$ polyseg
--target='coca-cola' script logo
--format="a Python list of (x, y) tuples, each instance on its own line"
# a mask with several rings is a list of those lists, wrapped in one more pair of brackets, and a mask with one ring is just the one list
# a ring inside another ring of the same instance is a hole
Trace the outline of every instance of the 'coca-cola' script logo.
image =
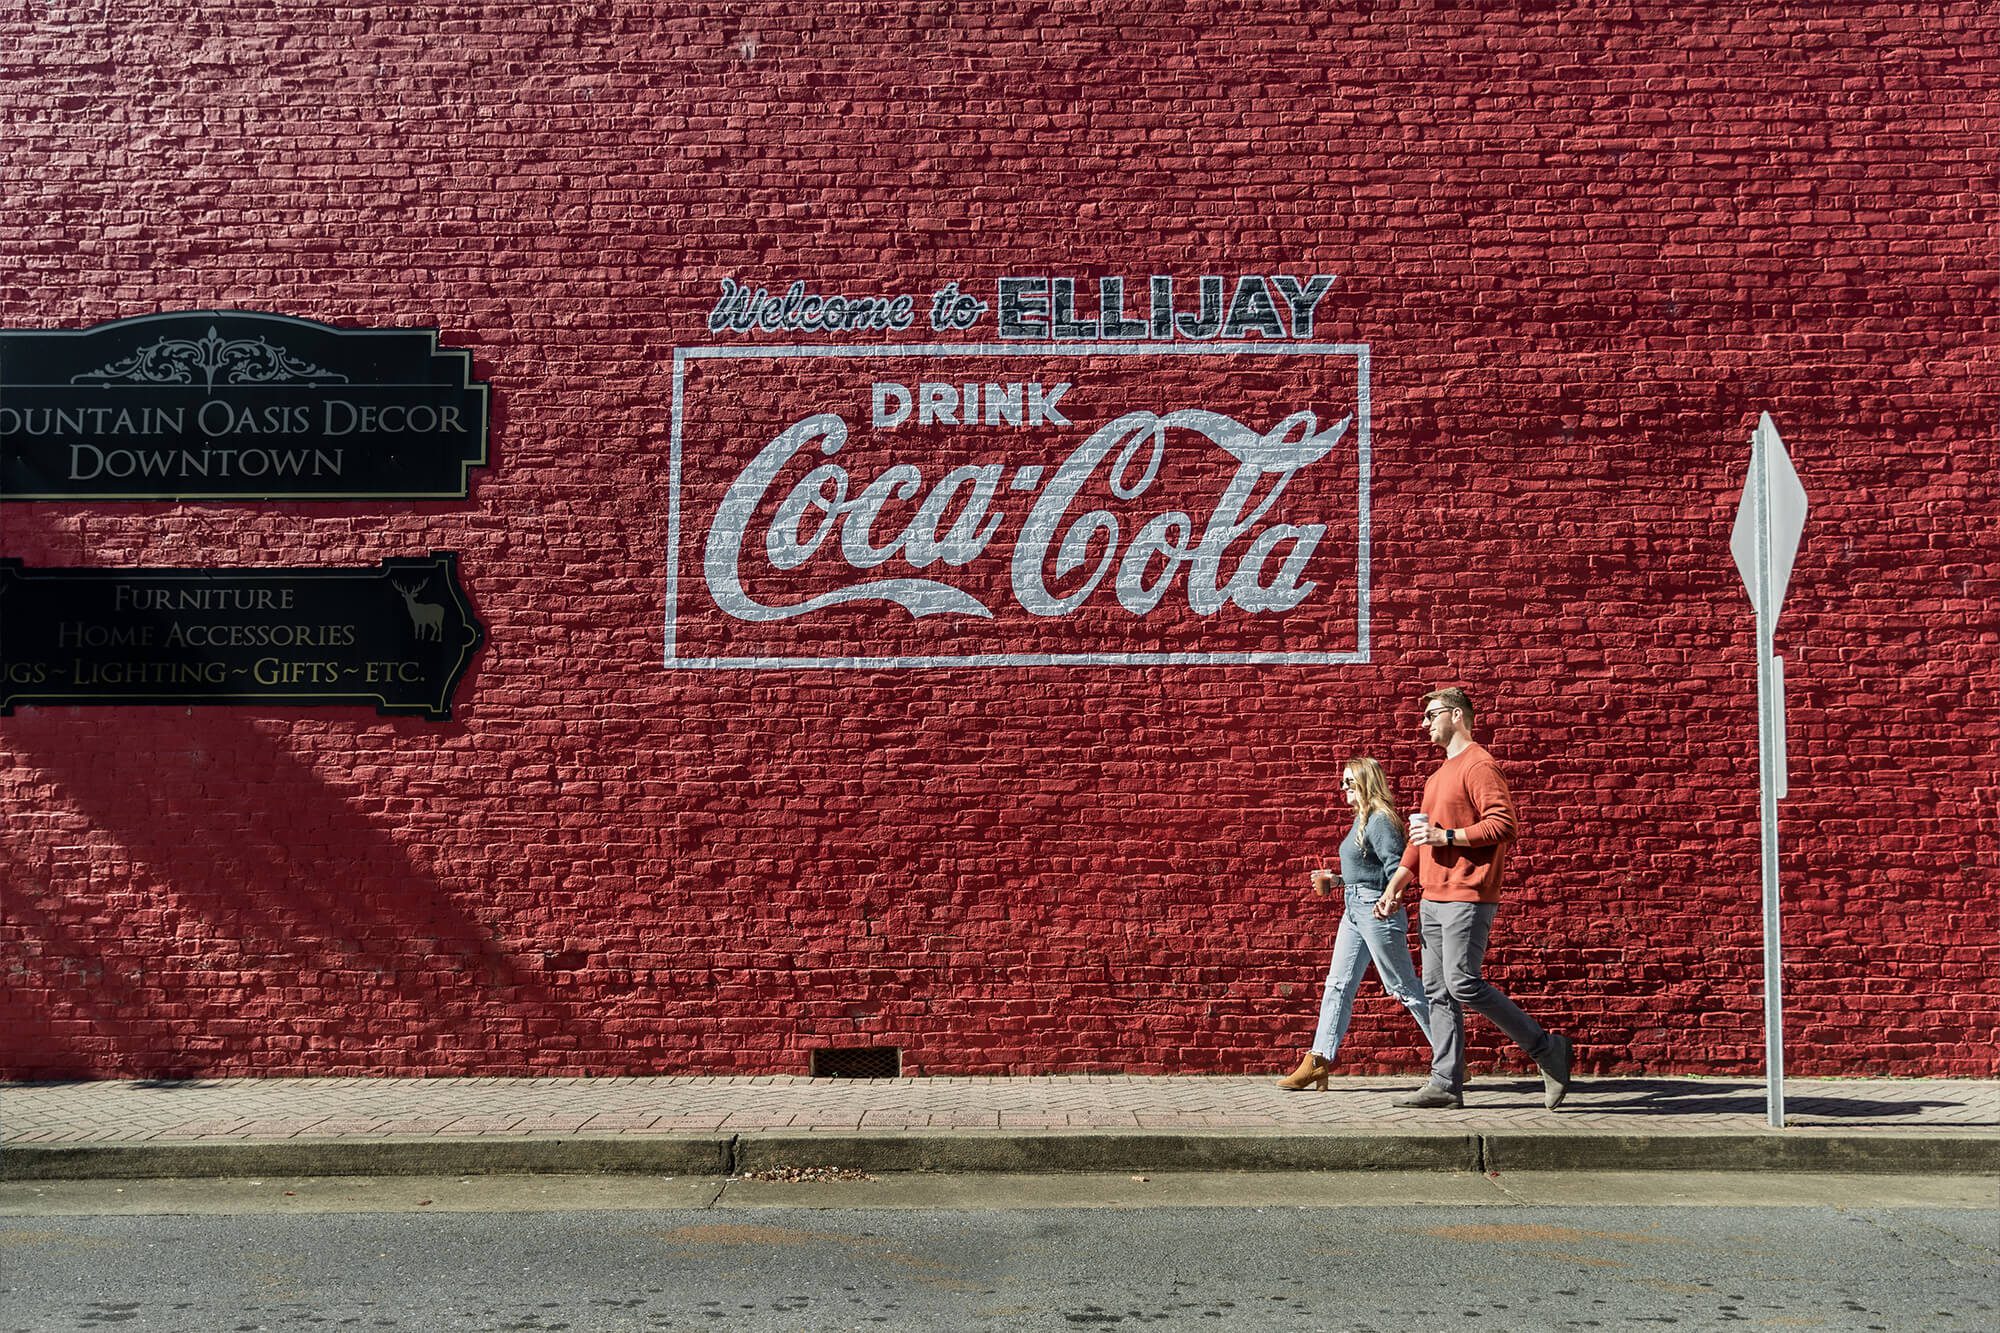
[[(919, 665), (1015, 661), (1360, 660), (1366, 629), (1354, 619), (1365, 581), (1365, 361), (1356, 355), (1335, 374), (1310, 376), (1290, 403), (1274, 396), (1271, 363), (1180, 356), (1139, 359), (1046, 349), (1081, 365), (1035, 365), (1043, 379), (1020, 379), (1018, 360), (979, 367), (1017, 376), (976, 380), (934, 363), (910, 367), (913, 351), (874, 349), (901, 364), (856, 368), (850, 356), (760, 377), (754, 394), (735, 376), (699, 376), (677, 398), (674, 530), (687, 518), (701, 537), (676, 553), (669, 611), (669, 661), (684, 665)], [(709, 441), (760, 405), (793, 401), (737, 468), (718, 471)], [(786, 361), (775, 349), (734, 353), (734, 360)], [(683, 399), (715, 401), (699, 422)]]

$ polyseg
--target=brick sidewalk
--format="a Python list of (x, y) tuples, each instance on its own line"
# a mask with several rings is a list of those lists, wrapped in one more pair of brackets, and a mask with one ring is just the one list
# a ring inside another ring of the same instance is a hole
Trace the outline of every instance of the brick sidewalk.
[[(1069, 1075), (1011, 1078), (812, 1079), (792, 1076), (551, 1079), (457, 1078), (243, 1079), (0, 1084), (0, 1144), (26, 1146), (490, 1139), (643, 1138), (702, 1134), (923, 1132), (1044, 1134), (1068, 1131), (1253, 1133), (1309, 1131), (1676, 1135), (1767, 1134), (1764, 1083), (1754, 1079), (1616, 1078), (1581, 1082), (1558, 1113), (1543, 1110), (1540, 1079), (1492, 1075), (1472, 1082), (1462, 1111), (1395, 1109), (1390, 1097), (1415, 1085), (1410, 1078), (1337, 1079), (1327, 1093), (1285, 1093), (1269, 1077)], [(1789, 1129), (1849, 1134), (1946, 1132), (1954, 1136), (2000, 1137), (2000, 1080), (1790, 1080), (1785, 1087)]]

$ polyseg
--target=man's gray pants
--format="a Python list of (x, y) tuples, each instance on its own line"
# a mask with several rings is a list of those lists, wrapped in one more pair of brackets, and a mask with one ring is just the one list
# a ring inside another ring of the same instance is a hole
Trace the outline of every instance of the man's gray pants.
[(1470, 902), (1439, 902), (1426, 900), (1421, 903), (1420, 921), (1424, 988), (1430, 1005), (1431, 1039), (1433, 1047), (1432, 1084), (1462, 1095), (1465, 1064), (1464, 1007), (1471, 1007), (1492, 1021), (1540, 1065), (1552, 1051), (1552, 1036), (1480, 974), (1498, 904)]

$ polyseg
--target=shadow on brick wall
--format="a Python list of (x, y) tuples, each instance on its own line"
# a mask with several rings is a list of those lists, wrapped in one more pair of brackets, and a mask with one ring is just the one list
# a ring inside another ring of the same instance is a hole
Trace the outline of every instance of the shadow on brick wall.
[[(518, 957), (469, 903), (484, 896), (484, 884), (447, 884), (387, 830), (392, 820), (413, 820), (409, 799), (327, 771), (368, 757), (336, 750), (341, 734), (322, 731), (319, 761), (295, 751), (290, 728), (230, 710), (46, 710), (9, 720), (18, 778), (61, 830), (47, 863), (13, 865), (5, 915), (12, 956), (3, 1062), (12, 1077), (186, 1077), (221, 1074), (469, 1073), (536, 1063), (577, 1064), (602, 1034), (546, 986), (546, 973)], [(384, 723), (390, 746), (439, 744), (445, 729), (418, 723)]]

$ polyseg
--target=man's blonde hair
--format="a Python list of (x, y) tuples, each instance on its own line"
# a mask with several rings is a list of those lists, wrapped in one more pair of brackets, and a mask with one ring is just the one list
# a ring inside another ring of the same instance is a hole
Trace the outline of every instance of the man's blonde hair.
[(1431, 691), (1423, 697), (1422, 706), (1427, 712), (1433, 703), (1440, 703), (1448, 707), (1460, 710), (1464, 713), (1468, 730), (1473, 726), (1475, 715), (1473, 704), (1465, 691), (1457, 686)]

